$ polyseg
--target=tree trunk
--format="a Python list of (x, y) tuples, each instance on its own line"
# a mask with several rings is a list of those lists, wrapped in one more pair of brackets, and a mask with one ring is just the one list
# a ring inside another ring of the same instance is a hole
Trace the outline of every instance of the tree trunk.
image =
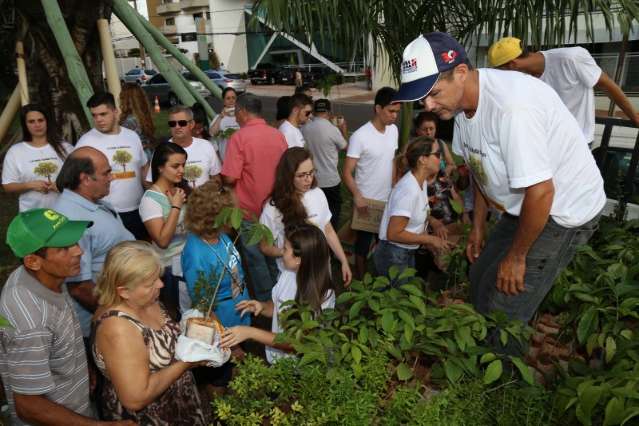
[[(69, 79), (65, 64), (52, 32), (48, 25), (40, 0), (22, 0), (14, 2), (16, 14), (14, 38), (23, 34), (30, 98), (31, 102), (43, 105), (57, 124), (58, 133), (62, 139), (73, 143), (90, 127), (77, 94)], [(82, 59), (94, 91), (104, 90), (99, 35), (97, 29), (97, 20), (101, 18), (110, 19), (112, 0), (57, 0), (78, 53)], [(12, 11), (0, 8), (0, 19)], [(6, 52), (0, 52), (6, 58), (15, 56)]]

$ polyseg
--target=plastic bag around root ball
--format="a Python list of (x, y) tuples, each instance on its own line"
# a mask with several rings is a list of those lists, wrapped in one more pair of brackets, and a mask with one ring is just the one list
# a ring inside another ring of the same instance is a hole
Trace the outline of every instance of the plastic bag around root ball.
[(220, 335), (216, 332), (212, 346), (199, 340), (186, 337), (186, 325), (189, 318), (204, 318), (204, 314), (197, 310), (191, 309), (183, 313), (180, 323), (181, 333), (176, 344), (175, 359), (186, 362), (193, 362), (208, 361), (207, 366), (212, 367), (220, 367), (230, 359), (231, 353), (230, 349), (224, 349), (220, 347)]

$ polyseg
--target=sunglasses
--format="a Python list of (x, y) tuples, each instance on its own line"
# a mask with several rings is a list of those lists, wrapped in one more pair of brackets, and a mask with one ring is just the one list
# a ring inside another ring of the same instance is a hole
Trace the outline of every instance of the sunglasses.
[(172, 128), (177, 126), (182, 127), (186, 127), (190, 121), (191, 120), (180, 120), (174, 121), (176, 120), (172, 120), (168, 121), (168, 126)]

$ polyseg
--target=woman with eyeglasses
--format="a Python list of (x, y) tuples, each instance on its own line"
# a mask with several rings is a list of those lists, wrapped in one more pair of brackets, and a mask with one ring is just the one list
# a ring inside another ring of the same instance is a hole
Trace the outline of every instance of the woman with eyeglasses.
[(190, 298), (184, 284), (179, 288), (182, 275), (181, 262), (181, 255), (186, 239), (186, 232), (184, 226), (184, 209), (187, 195), (188, 185), (184, 180), (185, 166), (187, 159), (187, 153), (183, 148), (171, 142), (158, 145), (154, 153), (151, 162), (152, 186), (144, 193), (140, 203), (139, 211), (141, 218), (162, 261), (164, 272), (161, 280), (165, 283), (160, 295), (168, 311), (175, 319), (179, 319), (179, 312), (190, 308)]
[(265, 255), (277, 258), (276, 262), (280, 271), (284, 271), (284, 265), (281, 258), (284, 252), (284, 229), (288, 227), (307, 222), (316, 225), (324, 234), (331, 250), (341, 265), (342, 278), (345, 286), (349, 285), (352, 278), (352, 272), (338, 236), (330, 222), (331, 216), (326, 197), (323, 192), (317, 185), (311, 153), (306, 148), (294, 147), (285, 151), (276, 169), (275, 181), (270, 199), (266, 202), (259, 221), (271, 230), (275, 241), (271, 246), (265, 241), (260, 242), (260, 249)]
[(233, 132), (239, 129), (239, 125), (235, 117), (235, 106), (237, 99), (237, 92), (232, 87), (227, 87), (222, 91), (223, 107), (222, 111), (212, 120), (209, 130), (209, 134), (216, 138), (219, 157), (223, 161), (225, 156), (226, 148), (229, 139)]
[(28, 104), (21, 108), (20, 121), (24, 141), (11, 146), (4, 159), (2, 174), (2, 186), (6, 192), (19, 194), (19, 212), (34, 208), (47, 208), (53, 206), (58, 196), (58, 190), (55, 184), (56, 177), (66, 157), (73, 149), (70, 144), (60, 141), (56, 134), (54, 123), (48, 119), (46, 111), (40, 106), (33, 104)]
[(440, 169), (440, 159), (442, 154), (436, 141), (432, 138), (423, 136), (415, 139), (408, 145), (404, 157), (409, 169), (397, 183), (392, 190), (385, 208), (380, 225), (379, 236), (379, 243), (376, 248), (374, 256), (375, 264), (378, 274), (387, 275), (391, 266), (395, 265), (401, 270), (415, 267), (415, 252), (422, 245), (435, 252), (448, 250), (451, 246), (449, 242), (439, 237), (427, 233), (427, 223), (429, 216), (429, 210), (427, 184), (436, 179)]

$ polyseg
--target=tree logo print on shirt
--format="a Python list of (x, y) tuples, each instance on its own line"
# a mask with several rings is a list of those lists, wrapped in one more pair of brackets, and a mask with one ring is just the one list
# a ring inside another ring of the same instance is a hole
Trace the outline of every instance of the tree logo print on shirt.
[(195, 188), (195, 184), (196, 180), (202, 176), (203, 172), (202, 168), (196, 165), (189, 165), (185, 167), (184, 174), (184, 179), (185, 179), (192, 184), (193, 188)]
[(45, 161), (40, 163), (34, 168), (33, 173), (38, 176), (46, 177), (49, 183), (52, 183), (51, 177), (58, 171), (58, 165), (49, 161)]
[(113, 178), (116, 179), (120, 179), (135, 178), (135, 171), (131, 170), (127, 171), (125, 166), (133, 160), (133, 156), (127, 150), (119, 149), (116, 150), (111, 159), (113, 163), (120, 165), (122, 168), (122, 172), (112, 172)]
[(487, 176), (484, 170), (480, 157), (476, 155), (471, 153), (469, 157), (468, 164), (476, 180), (484, 187), (487, 185), (488, 181)]

